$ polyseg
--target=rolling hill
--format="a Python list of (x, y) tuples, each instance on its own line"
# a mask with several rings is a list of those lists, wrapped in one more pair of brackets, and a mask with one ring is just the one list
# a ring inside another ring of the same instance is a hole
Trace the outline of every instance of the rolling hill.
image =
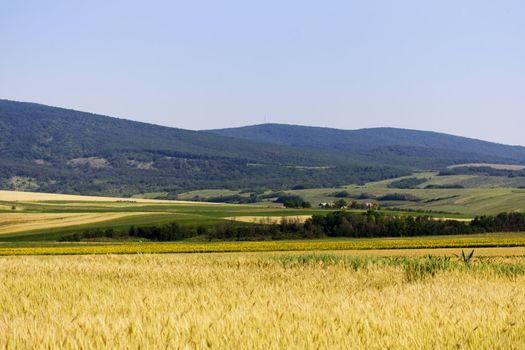
[(269, 124), (222, 130), (195, 131), (173, 128), (31, 103), (0, 100), (0, 189), (91, 195), (127, 196), (148, 193), (149, 197), (174, 198), (181, 192), (197, 189), (241, 189), (253, 191), (337, 186), (381, 180), (410, 174), (414, 170), (440, 169), (449, 165), (465, 163), (498, 163), (525, 164), (525, 148), (505, 145), (431, 132), (386, 128), (347, 130), (287, 125)]
[(277, 124), (263, 124), (236, 128), (213, 130), (207, 131), (213, 134), (269, 143), (277, 145), (298, 147), (302, 149), (319, 150), (334, 152), (367, 162), (386, 164), (393, 164), (424, 169), (439, 168), (447, 165), (474, 162), (484, 163), (488, 162), (518, 164), (525, 164), (525, 147), (504, 145), (468, 138), (433, 132), (391, 128), (376, 128), (353, 130), (344, 130), (327, 128)]
[(312, 151), (290, 146), (276, 145), (187, 130), (165, 127), (37, 104), (0, 100), (0, 189), (32, 190), (45, 192), (96, 195), (128, 196), (133, 194), (157, 192), (162, 197), (174, 197), (179, 191), (202, 188), (289, 188), (298, 184), (321, 187), (393, 177), (406, 173), (405, 169), (390, 167), (363, 162), (335, 152), (320, 150)]

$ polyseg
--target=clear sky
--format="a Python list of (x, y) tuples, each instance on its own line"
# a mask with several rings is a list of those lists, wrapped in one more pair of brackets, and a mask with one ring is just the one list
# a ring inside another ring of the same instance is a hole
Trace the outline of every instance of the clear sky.
[(525, 144), (525, 0), (449, 0), (273, 1), (156, 1), (78, 0), (56, 1), (35, 0), (17, 1), (0, 0), (0, 98), (36, 102), (189, 129), (220, 128), (268, 122), (324, 126), (348, 129), (387, 126), (439, 131), (511, 144)]

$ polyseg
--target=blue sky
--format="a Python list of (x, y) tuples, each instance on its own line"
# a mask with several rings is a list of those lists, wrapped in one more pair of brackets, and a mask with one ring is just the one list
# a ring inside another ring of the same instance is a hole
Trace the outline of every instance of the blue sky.
[(525, 2), (505, 0), (374, 1), (92, 1), (3, 1), (0, 13), (0, 98), (37, 102), (188, 129), (220, 128), (268, 122), (324, 126), (351, 129), (380, 126), (389, 126), (439, 131), (505, 143), (525, 145), (523, 134), (525, 127)]

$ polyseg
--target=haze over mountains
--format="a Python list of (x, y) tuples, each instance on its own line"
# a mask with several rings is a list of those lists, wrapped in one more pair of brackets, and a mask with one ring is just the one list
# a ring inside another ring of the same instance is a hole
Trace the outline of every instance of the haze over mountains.
[(509, 146), (432, 132), (384, 128), (353, 130), (343, 130), (289, 125), (269, 124), (219, 130), (193, 131), (148, 124), (37, 104), (0, 100), (0, 188), (83, 194), (101, 194), (127, 196), (132, 194), (158, 192), (160, 196), (173, 197), (181, 191), (200, 188), (287, 189), (295, 186), (326, 187), (371, 181), (405, 175), (416, 169), (437, 169), (453, 164), (477, 162), (525, 163), (525, 147)]

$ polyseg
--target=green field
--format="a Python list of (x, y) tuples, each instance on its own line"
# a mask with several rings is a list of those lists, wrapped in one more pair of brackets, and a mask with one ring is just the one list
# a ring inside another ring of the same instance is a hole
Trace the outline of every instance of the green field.
[[(150, 225), (176, 222), (183, 225), (197, 225), (210, 226), (222, 223), (227, 223), (247, 217), (275, 218), (305, 216), (316, 214), (326, 214), (332, 210), (315, 208), (303, 209), (293, 209), (280, 207), (276, 204), (260, 203), (250, 205), (201, 203), (166, 201), (135, 202), (126, 200), (110, 199), (103, 201), (94, 201), (89, 198), (83, 199), (61, 200), (48, 200), (0, 201), (0, 241), (6, 242), (23, 241), (52, 241), (57, 240), (66, 235), (88, 229), (102, 228), (126, 229), (132, 226)], [(444, 213), (430, 214), (436, 217), (459, 218), (470, 218), (470, 216)], [(413, 215), (424, 214), (417, 212), (389, 212), (390, 214), (403, 215)]]
[[(0, 202), (0, 208), (11, 208), (16, 205), (16, 210), (4, 209), (0, 211), (0, 233), (0, 241), (42, 241), (55, 240), (67, 234), (90, 228), (112, 228), (119, 229), (143, 225), (176, 222), (180, 224), (188, 224), (211, 225), (230, 222), (230, 218), (234, 218), (242, 216), (285, 216), (308, 215), (325, 212), (327, 210), (315, 209), (289, 209), (270, 207), (263, 205), (244, 205), (210, 204), (148, 203), (87, 202), (52, 201), (36, 202), (5, 202)], [(56, 227), (49, 225), (44, 220), (38, 228), (33, 227), (35, 218), (51, 214), (65, 214), (74, 216), (78, 214), (79, 218), (86, 214), (97, 214), (92, 217), (102, 221), (85, 222), (81, 220), (68, 226)], [(8, 228), (18, 224), (23, 225), (28, 220), (28, 229), (10, 233)], [(104, 220), (104, 217), (111, 214), (118, 214), (123, 216), (114, 219)], [(10, 218), (15, 217), (20, 223)]]
[[(452, 214), (462, 214), (467, 216), (488, 215), (514, 211), (525, 212), (525, 188), (519, 188), (525, 185), (525, 178), (513, 178), (497, 176), (469, 175), (437, 176), (436, 172), (421, 172), (403, 178), (416, 177), (428, 180), (412, 189), (388, 188), (389, 184), (402, 178), (393, 179), (369, 183), (362, 185), (351, 185), (334, 188), (316, 188), (284, 191), (288, 193), (298, 195), (311, 202), (313, 206), (326, 202), (333, 202), (339, 199), (334, 196), (335, 192), (346, 191), (352, 196), (344, 199), (350, 202), (362, 194), (372, 195), (372, 199), (356, 199), (360, 201), (370, 201), (378, 203), (384, 208), (394, 208), (425, 211), (441, 212)], [(224, 190), (203, 190), (180, 194), (179, 199), (187, 199), (197, 196), (203, 198), (224, 195), (239, 194), (239, 192)], [(382, 201), (375, 198), (394, 193), (412, 196), (413, 200)], [(452, 188), (424, 189), (430, 185), (439, 185), (443, 186), (458, 185), (465, 188)]]
[[(381, 201), (374, 198), (368, 199), (356, 199), (360, 201), (370, 201), (378, 203), (384, 208), (390, 208), (406, 210), (432, 211), (434, 215), (441, 213), (455, 214), (456, 218), (460, 213), (466, 217), (478, 215), (491, 215), (503, 212), (517, 211), (525, 212), (525, 187), (525, 178), (514, 178), (494, 176), (472, 175), (437, 176), (436, 172), (421, 172), (405, 177), (369, 183), (362, 185), (350, 185), (333, 188), (314, 188), (283, 191), (288, 194), (299, 195), (316, 207), (319, 203), (334, 202), (340, 198), (335, 197), (334, 192), (346, 191), (351, 195), (344, 200), (351, 201), (363, 193), (376, 197), (397, 193), (412, 196), (415, 200)], [(234, 195), (244, 195), (240, 191), (224, 190), (199, 190), (179, 194), (178, 199), (187, 200), (197, 197), (203, 199), (215, 197)], [(400, 189), (387, 187), (392, 182), (409, 177), (424, 178), (428, 180), (412, 189)], [(459, 185), (465, 188), (454, 188), (424, 189), (429, 185), (438, 185), (442, 186)], [(269, 205), (276, 205), (268, 200), (262, 203)]]
[[(117, 230), (126, 230), (131, 226), (145, 226), (176, 222), (181, 225), (200, 225), (210, 227), (219, 224), (224, 224), (247, 217), (275, 218), (304, 216), (329, 213), (330, 209), (291, 209), (280, 207), (275, 203), (260, 203), (248, 205), (207, 203), (203, 202), (157, 201), (134, 199), (102, 198), (35, 194), (19, 193), (20, 200), (14, 200), (17, 196), (5, 196), (0, 206), (0, 254), (32, 254), (153, 253), (224, 252), (308, 250), (352, 250), (454, 248), (525, 247), (525, 236), (521, 233), (488, 234), (482, 235), (363, 239), (330, 239), (305, 241), (255, 242), (207, 243), (203, 237), (196, 236), (183, 242), (166, 244), (162, 243), (140, 242), (138, 238), (115, 242), (110, 239), (98, 239), (94, 241), (78, 243), (57, 243), (64, 236), (95, 228), (113, 228)], [(494, 189), (467, 188), (463, 189), (392, 189), (387, 187), (391, 180), (359, 186), (348, 186), (344, 189), (352, 194), (367, 193), (378, 196), (390, 192), (409, 193), (425, 199), (418, 202), (395, 202), (396, 207), (407, 209), (418, 209), (442, 211), (429, 214), (436, 217), (465, 219), (473, 217), (468, 213), (495, 212), (514, 209), (512, 203), (523, 205), (518, 197), (509, 199), (506, 191), (522, 192), (525, 197), (525, 190), (500, 188)], [(335, 200), (331, 196), (337, 189), (308, 189), (292, 191), (312, 201)], [(388, 214), (403, 215), (421, 215), (430, 213), (415, 211), (398, 211), (388, 210)], [(217, 190), (191, 192), (191, 195), (221, 195)], [(421, 174), (434, 182), (442, 179), (430, 173)], [(440, 201), (431, 199), (437, 196), (460, 196)], [(471, 198), (468, 204), (452, 203), (459, 199)], [(484, 202), (493, 204), (492, 211), (483, 206)], [(504, 198), (495, 199), (495, 193)], [(473, 206), (470, 202), (477, 202), (478, 206)], [(494, 203), (498, 203), (497, 210)]]

